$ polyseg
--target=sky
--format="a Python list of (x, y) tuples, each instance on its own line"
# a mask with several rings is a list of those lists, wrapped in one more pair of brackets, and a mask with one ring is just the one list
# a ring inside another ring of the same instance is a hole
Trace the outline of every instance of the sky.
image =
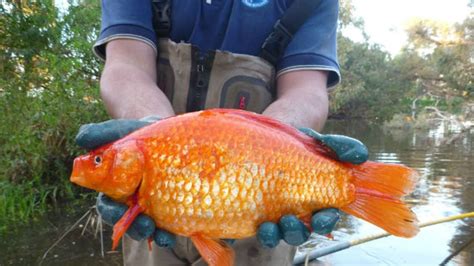
[[(369, 42), (381, 44), (384, 49), (394, 55), (400, 50), (406, 41), (406, 36), (404, 32), (404, 28), (406, 24), (410, 19), (415, 17), (426, 18), (444, 21), (449, 23), (460, 22), (465, 19), (473, 9), (468, 7), (469, 0), (352, 0), (356, 9), (354, 13), (355, 15), (363, 18), (365, 22), (365, 29), (370, 38)], [(354, 30), (343, 33), (356, 41), (362, 41), (361, 34)]]

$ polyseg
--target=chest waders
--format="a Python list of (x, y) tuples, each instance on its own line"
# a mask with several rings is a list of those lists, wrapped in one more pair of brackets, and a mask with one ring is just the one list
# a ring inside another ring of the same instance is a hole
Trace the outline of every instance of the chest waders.
[(164, 92), (172, 104), (176, 113), (181, 113), (213, 108), (238, 108), (260, 113), (275, 99), (274, 81), (275, 77), (274, 67), (263, 59), (258, 57), (219, 51), (214, 51), (203, 53), (195, 46), (184, 43), (176, 43), (168, 39), (159, 39), (159, 52), (157, 66), (157, 84)]
[(170, 0), (153, 0), (154, 20), (154, 27), (159, 39), (158, 44), (157, 71), (157, 84), (170, 101), (177, 114), (212, 108), (228, 108), (241, 109), (261, 113), (276, 99), (275, 78), (275, 64), (282, 55), (286, 47), (298, 29), (311, 15), (319, 4), (318, 0), (295, 0), (282, 17), (275, 25), (273, 31), (263, 44), (260, 56), (256, 56), (232, 53), (218, 50), (203, 52), (196, 46), (186, 43), (176, 43), (168, 38), (170, 29)]

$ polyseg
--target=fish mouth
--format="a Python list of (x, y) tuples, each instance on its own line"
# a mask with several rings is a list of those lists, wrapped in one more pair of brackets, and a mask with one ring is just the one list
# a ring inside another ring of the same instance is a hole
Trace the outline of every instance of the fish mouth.
[(76, 158), (73, 163), (73, 170), (70, 179), (70, 181), (80, 186), (88, 188), (90, 187), (87, 185), (90, 185), (86, 178), (85, 172), (83, 170), (83, 166), (84, 166), (82, 161), (81, 158)]

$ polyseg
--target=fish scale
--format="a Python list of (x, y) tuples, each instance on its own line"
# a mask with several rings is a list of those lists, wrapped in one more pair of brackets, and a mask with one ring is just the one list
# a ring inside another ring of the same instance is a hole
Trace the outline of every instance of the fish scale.
[[(242, 117), (233, 117), (223, 120), (220, 116), (204, 115), (194, 117), (194, 121), (175, 121), (169, 128), (165, 122), (160, 123), (160, 129), (149, 146), (146, 141), (148, 133), (141, 135), (139, 131), (129, 136), (144, 139), (143, 149), (146, 157), (150, 159), (142, 181), (139, 194), (148, 196), (139, 197), (142, 205), (152, 202), (151, 208), (146, 208), (144, 212), (153, 217), (159, 227), (183, 235), (188, 236), (196, 232), (201, 232), (211, 237), (228, 238), (242, 238), (254, 235), (259, 224), (265, 221), (276, 221), (284, 214), (307, 215), (316, 209), (348, 203), (351, 195), (343, 195), (341, 186), (349, 185), (350, 174), (337, 163), (322, 157), (317, 157), (297, 140), (291, 140), (257, 123), (252, 122), (242, 125)], [(327, 174), (337, 171), (341, 178), (327, 178)], [(173, 145), (162, 145), (166, 143), (173, 143)]]

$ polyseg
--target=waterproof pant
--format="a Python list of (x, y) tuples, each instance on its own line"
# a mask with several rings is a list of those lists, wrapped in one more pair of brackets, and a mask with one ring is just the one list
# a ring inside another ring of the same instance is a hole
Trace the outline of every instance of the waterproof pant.
[[(182, 237), (178, 237), (174, 249), (160, 248), (154, 244), (151, 251), (149, 251), (147, 240), (138, 242), (133, 240), (126, 235), (123, 239), (124, 265), (129, 266), (164, 265), (165, 266), (176, 266), (189, 265), (198, 266), (207, 265), (203, 259), (202, 259), (189, 238)], [(262, 247), (257, 241), (255, 237), (236, 241), (231, 245), (235, 253), (235, 266), (248, 266), (257, 265), (262, 266), (266, 265), (279, 266), (291, 265), (296, 251), (296, 247), (291, 246), (282, 241), (277, 247), (272, 249)]]

